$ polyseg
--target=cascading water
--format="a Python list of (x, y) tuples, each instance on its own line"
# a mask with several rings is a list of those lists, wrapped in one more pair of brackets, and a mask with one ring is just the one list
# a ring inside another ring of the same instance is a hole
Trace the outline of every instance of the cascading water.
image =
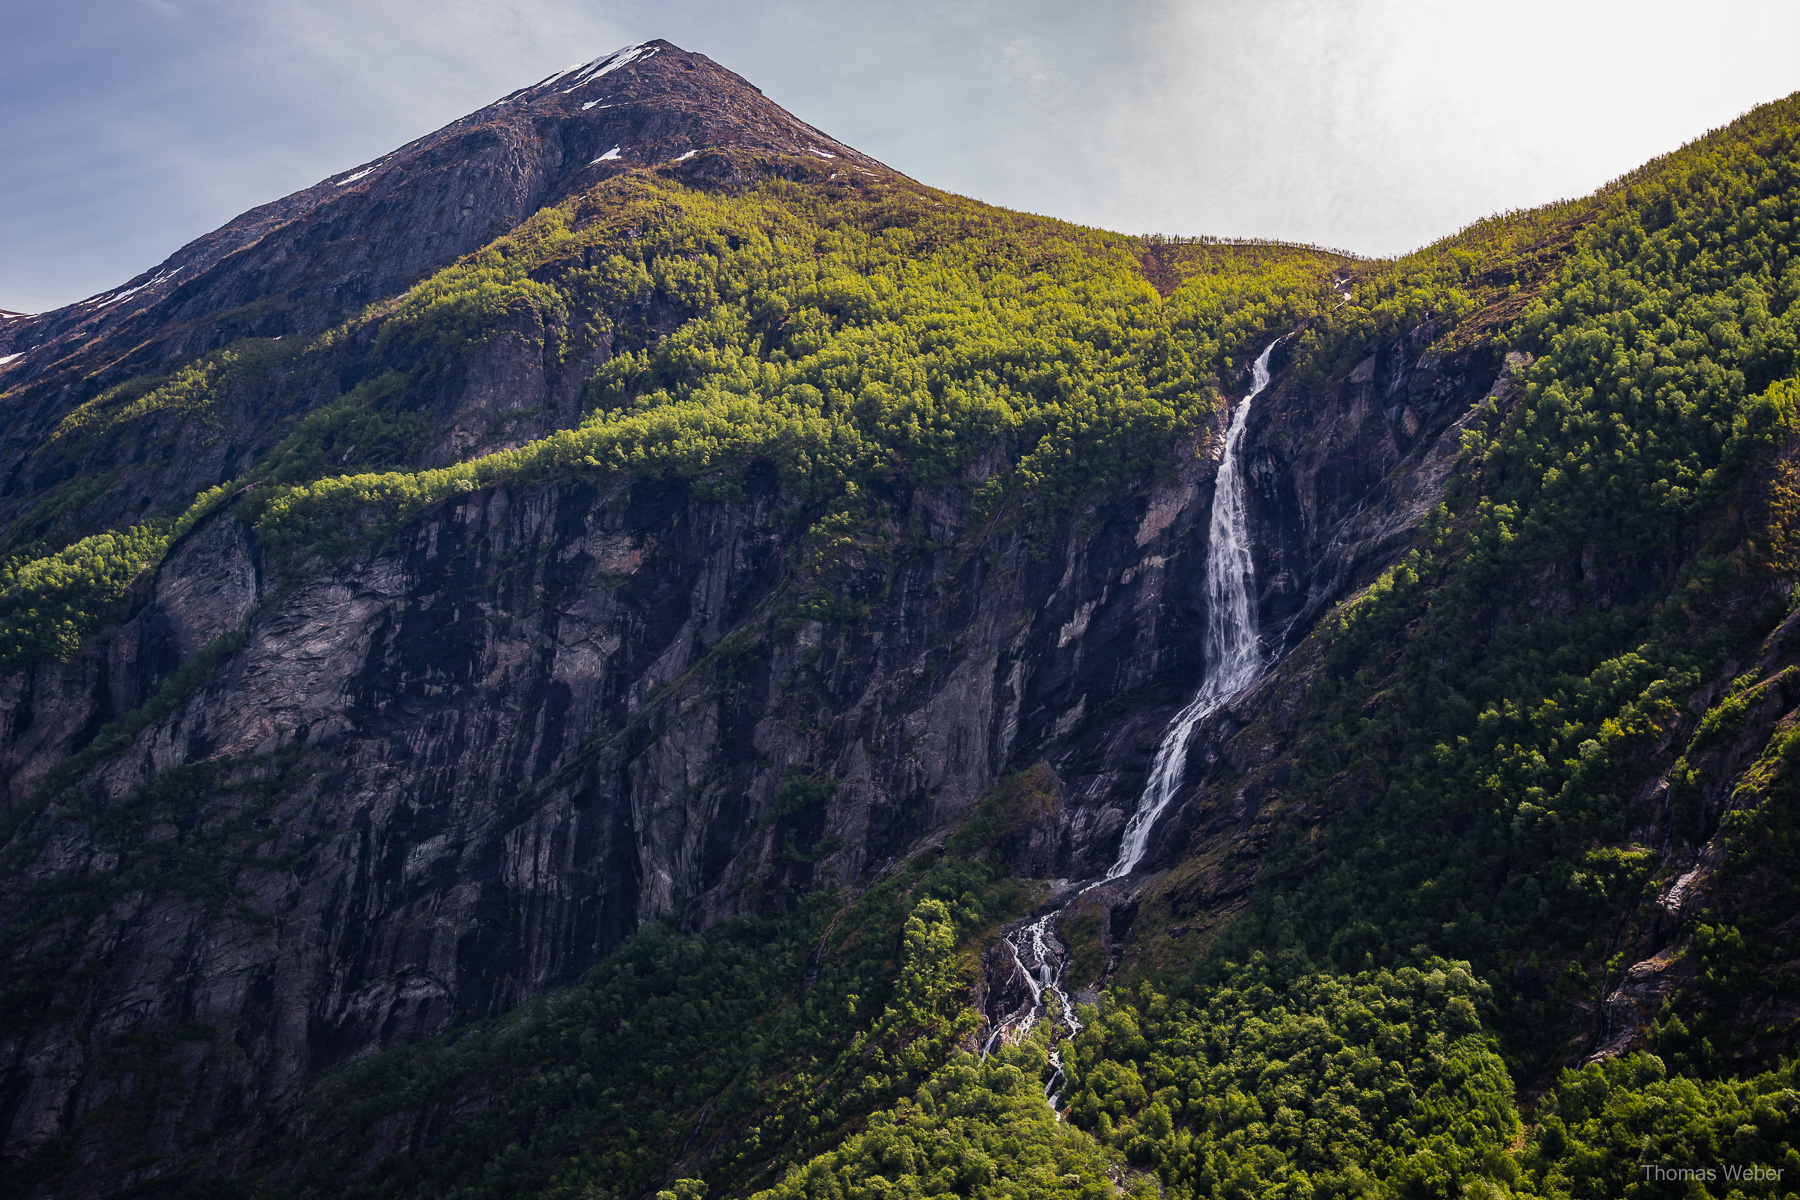
[[(1063, 950), (1052, 925), (1061, 911), (1059, 907), (1007, 937), (1014, 953), (1013, 967), (1031, 1000), (997, 1024), (984, 1047), (984, 1058), (1003, 1037), (1017, 1040), (1026, 1036), (1041, 1016), (1060, 1021), (1066, 1028), (1069, 1039), (1076, 1036), (1082, 1027), (1062, 983), (1064, 964)], [(1059, 1089), (1064, 1073), (1059, 1051), (1053, 1044), (1047, 1056), (1053, 1071), (1043, 1088), (1045, 1098), (1052, 1109), (1058, 1108)], [(1053, 1013), (1046, 997), (1055, 997), (1056, 1008)]]
[[(1153, 828), (1182, 785), (1189, 739), (1197, 725), (1259, 676), (1264, 664), (1253, 592), (1254, 572), (1247, 518), (1246, 489), (1241, 462), (1244, 433), (1252, 400), (1269, 384), (1269, 359), (1277, 341), (1266, 348), (1253, 363), (1251, 389), (1232, 415), (1215, 484), (1206, 563), (1207, 620), (1203, 644), (1205, 674), (1196, 696), (1171, 722), (1155, 754), (1143, 792), (1123, 834), (1118, 855), (1100, 883), (1131, 874), (1146, 853)], [(1072, 1038), (1081, 1028), (1061, 983), (1064, 964), (1053, 926), (1066, 904), (1008, 936), (1017, 969), (1032, 1001), (999, 1022), (988, 1042), (989, 1049), (1004, 1037), (1022, 1038), (1048, 1009), (1046, 996), (1055, 997), (1058, 1017)], [(1055, 1047), (1049, 1052), (1054, 1074), (1044, 1087), (1047, 1101), (1055, 1108), (1063, 1069)]]
[(1269, 383), (1268, 361), (1276, 343), (1270, 343), (1253, 364), (1251, 390), (1232, 416), (1215, 485), (1207, 557), (1207, 621), (1203, 646), (1205, 673), (1196, 697), (1173, 719), (1157, 750), (1140, 800), (1126, 827), (1117, 858), (1105, 877), (1108, 881), (1131, 873), (1146, 852), (1152, 828), (1180, 787), (1185, 769), (1187, 744), (1195, 726), (1258, 677), (1263, 664), (1253, 586), (1254, 578), (1240, 450), (1251, 402)]

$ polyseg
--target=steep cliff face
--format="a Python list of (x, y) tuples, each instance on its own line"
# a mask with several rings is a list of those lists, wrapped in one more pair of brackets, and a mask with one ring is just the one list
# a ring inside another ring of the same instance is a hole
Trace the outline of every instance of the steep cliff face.
[(1359, 362), (1346, 377), (1310, 386), (1282, 380), (1252, 417), (1250, 475), (1258, 505), (1259, 580), (1266, 629), (1273, 629), (1271, 652), (1278, 654), (1299, 643), (1324, 610), (1371, 578), (1371, 564), (1383, 564), (1412, 539), (1425, 514), (1438, 503), (1461, 451), (1460, 436), (1474, 405), (1489, 396), (1503, 402), (1511, 386), (1511, 367), (1494, 346), (1482, 345), (1433, 354), (1430, 348), (1443, 329), (1428, 321)]
[[(1428, 354), (1434, 331), (1428, 324), (1378, 350), (1343, 378), (1308, 385), (1281, 373), (1287, 357), (1277, 346), (1274, 381), (1251, 413), (1245, 446), (1260, 626), (1267, 660), (1275, 662), (1313, 630), (1321, 616), (1392, 564), (1439, 501), (1461, 450), (1461, 434), (1476, 405), (1511, 388), (1511, 367), (1492, 346), (1467, 347), (1447, 355)], [(1143, 772), (1173, 708), (1140, 700), (1121, 724), (1084, 721), (1070, 746), (1039, 751), (1065, 781), (1074, 799), (1055, 857), (1020, 861), (1071, 879), (1095, 878), (1110, 864), (1119, 831), (1142, 789)], [(1250, 764), (1220, 760), (1223, 743), (1259, 714), (1293, 708), (1298, 694), (1281, 695), (1279, 671), (1201, 724), (1189, 745), (1188, 785), (1159, 824), (1144, 866), (1152, 871), (1196, 850), (1219, 854), (1256, 821), (1256, 794), (1223, 805), (1234, 815), (1209, 825), (1213, 790)], [(1183, 630), (1189, 672), (1197, 668), (1198, 637), (1191, 626)], [(1192, 587), (1198, 588), (1204, 546), (1184, 565)], [(1226, 899), (1248, 881), (1243, 875), (1220, 894)], [(1274, 747), (1265, 747), (1253, 762), (1274, 757)], [(1161, 518), (1152, 504), (1145, 527)], [(1204, 524), (1194, 534), (1204, 544)]]
[[(1182, 444), (1162, 470), (1064, 517), (1030, 518), (997, 535), (969, 524), (971, 485), (895, 490), (857, 548), (823, 567), (808, 557), (808, 509), (760, 465), (740, 476), (741, 499), (707, 500), (681, 481), (472, 490), (336, 563), (280, 561), (226, 512), (205, 520), (178, 545), (124, 619), (69, 663), (45, 661), (5, 682), (5, 784), (17, 869), (0, 886), (26, 932), (16, 960), (35, 1015), (7, 1039), (4, 1109), (10, 1153), (24, 1151), (150, 1086), (106, 1057), (119, 1038), (178, 1039), (181, 1086), (159, 1092), (150, 1152), (268, 1104), (333, 1062), (502, 1010), (579, 977), (640, 923), (666, 917), (695, 928), (735, 912), (779, 910), (812, 887), (869, 878), (923, 837), (947, 828), (1005, 772), (1047, 762), (1062, 804), (1009, 850), (1024, 873), (1090, 877), (1110, 862), (1159, 735), (1197, 680), (1207, 520), (1218, 437)], [(1292, 640), (1321, 609), (1383, 568), (1435, 496), (1461, 415), (1495, 380), (1481, 352), (1437, 364), (1402, 342), (1380, 352), (1382, 379), (1366, 368), (1321, 395), (1281, 377), (1252, 428), (1264, 627)], [(1206, 804), (1184, 797), (1158, 834), (1153, 865), (1213, 835), (1195, 823)], [(186, 694), (170, 694), (211, 646), (225, 654)], [(112, 747), (73, 777), (61, 763), (85, 745)], [(109, 739), (94, 734), (132, 711), (154, 714)], [(1401, 387), (1420, 424), (1410, 431), (1391, 415)], [(798, 775), (827, 783), (795, 798), (782, 787)], [(82, 905), (56, 899), (90, 886)]]

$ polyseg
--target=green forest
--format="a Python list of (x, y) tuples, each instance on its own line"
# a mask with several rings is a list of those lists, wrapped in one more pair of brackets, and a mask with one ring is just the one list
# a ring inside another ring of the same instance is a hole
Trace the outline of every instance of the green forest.
[[(1047, 881), (1011, 877), (996, 847), (1027, 820), (1029, 776), (1012, 776), (950, 835), (916, 845), (890, 875), (696, 931), (669, 920), (641, 928), (580, 983), (454, 1035), (384, 1050), (327, 1073), (305, 1095), (308, 1133), (268, 1137), (256, 1172), (144, 1182), (135, 1196), (491, 1200), (870, 1200), (1491, 1198), (1750, 1197), (1800, 1195), (1800, 891), (1793, 868), (1800, 838), (1800, 442), (1800, 99), (1767, 107), (1578, 201), (1497, 217), (1398, 260), (1355, 260), (1308, 248), (1136, 239), (992, 208), (923, 187), (860, 188), (795, 171), (738, 189), (692, 187), (668, 169), (627, 172), (543, 211), (485, 248), (315, 339), (234, 345), (171, 373), (115, 384), (72, 412), (38, 454), (113, 463), (255, 395), (283, 414), (244, 473), (130, 524), (111, 523), (112, 467), (76, 476), (35, 503), (0, 566), (0, 658), (9, 673), (76, 656), (196, 523), (220, 511), (244, 523), (289, 580), (320, 570), (467, 493), (561, 480), (667, 479), (730, 502), (752, 463), (772, 463), (815, 552), (814, 600), (829, 600), (831, 553), (873, 527), (886, 483), (967, 486), (976, 535), (1082, 504), (1166, 467), (1181, 438), (1201, 440), (1259, 348), (1293, 333), (1291, 376), (1324, 387), (1393, 339), (1427, 328), (1434, 350), (1490, 345), (1520, 364), (1513, 385), (1473, 415), (1447, 493), (1398, 564), (1326, 617), (1280, 667), (1304, 682), (1279, 804), (1329, 819), (1278, 821), (1243, 905), (1185, 961), (1127, 955), (1078, 1010), (983, 1052), (982, 959), (1002, 927), (1042, 909)], [(612, 347), (583, 382), (580, 424), (512, 449), (428, 467), (429, 401), (491, 338), (524, 328), (562, 365)], [(207, 865), (235, 852), (238, 826), (214, 821), (190, 849), (126, 862), (114, 881), (44, 885), (42, 919), (1, 945), (18, 964), (2, 1011), (23, 1021), (62, 949), (16, 957), (48, 929), (86, 929), (129, 889), (206, 891)], [(1692, 967), (1629, 1052), (1585, 1061), (1606, 998), (1658, 938)], [(228, 636), (19, 804), (8, 830), (117, 753), (241, 644)], [(268, 780), (189, 771), (92, 819), (145, 823), (243, 786), (266, 805), (306, 766), (297, 749)], [(1657, 900), (1710, 843), (1718, 846), (1719, 902), (1652, 932)], [(379, 1136), (442, 1111), (464, 1112), (425, 1153), (374, 1154)], [(20, 1168), (15, 1183), (55, 1178), (73, 1150), (61, 1142)], [(1646, 1166), (1697, 1164), (1715, 1178), (1656, 1178)], [(27, 839), (7, 850), (10, 871), (43, 849)]]
[[(1174, 436), (1207, 416), (1265, 331), (1287, 327), (1329, 303), (1328, 255), (1276, 247), (1203, 257), (1166, 301), (1143, 277), (1134, 240), (998, 210), (924, 188), (865, 196), (775, 180), (747, 194), (714, 195), (653, 174), (627, 176), (540, 213), (487, 248), (308, 345), (245, 344), (162, 378), (132, 379), (80, 406), (38, 454), (106, 458), (137, 438), (169, 438), (245, 391), (309, 398), (347, 378), (359, 383), (301, 415), (245, 475), (220, 486), (272, 550), (299, 559), (342, 553), (446, 498), (480, 488), (628, 473), (712, 479), (729, 494), (733, 472), (758, 459), (775, 462), (785, 482), (826, 503), (822, 534), (860, 516), (862, 488), (898, 475), (923, 484), (948, 480), (993, 444), (1005, 449), (1006, 469), (984, 486), (987, 505), (1067, 507), (1159, 462)], [(117, 531), (83, 527), (106, 476), (90, 469), (39, 502), (26, 521), (51, 537), (16, 549), (0, 580), (9, 664), (47, 653), (67, 657), (213, 497), (181, 516)], [(576, 427), (518, 448), (431, 470), (405, 468), (428, 424), (419, 407), (498, 331), (522, 323), (543, 333), (551, 353), (567, 359), (606, 336), (618, 350), (585, 385), (586, 418)], [(661, 337), (629, 314), (655, 306), (693, 315)], [(340, 471), (343, 447), (384, 470)], [(1390, 329), (1400, 316), (1382, 309), (1369, 328)]]

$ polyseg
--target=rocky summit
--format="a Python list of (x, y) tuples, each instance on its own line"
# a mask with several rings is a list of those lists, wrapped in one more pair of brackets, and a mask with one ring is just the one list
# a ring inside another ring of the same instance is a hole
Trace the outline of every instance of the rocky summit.
[[(1123, 236), (991, 207), (915, 182), (798, 120), (710, 59), (655, 40), (567, 69), (386, 155), (247, 213), (113, 291), (48, 314), (0, 314), (0, 1161), (9, 1195), (474, 1197), (1605, 1196), (1648, 1185), (1775, 1195), (1800, 1173), (1795, 1079), (1800, 638), (1800, 98), (1773, 103), (1578, 200), (1489, 219), (1402, 259), (1363, 259), (1295, 244)], [(1717, 1175), (1644, 1182), (1651, 1158)]]

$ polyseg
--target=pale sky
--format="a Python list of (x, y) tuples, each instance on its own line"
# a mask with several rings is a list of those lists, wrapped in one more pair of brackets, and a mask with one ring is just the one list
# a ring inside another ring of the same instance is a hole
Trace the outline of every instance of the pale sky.
[(1800, 1), (1718, 0), (1708, 3), (1470, 0), (910, 0), (431, 0), (0, 0), (0, 308), (38, 312), (115, 286), (240, 212), (372, 158), (570, 63), (657, 36), (706, 54), (747, 78), (801, 118), (921, 181), (990, 202), (1121, 231), (1280, 237), (1384, 255), (1410, 250), (1494, 211), (1580, 194), (1762, 103), (1800, 89)]

